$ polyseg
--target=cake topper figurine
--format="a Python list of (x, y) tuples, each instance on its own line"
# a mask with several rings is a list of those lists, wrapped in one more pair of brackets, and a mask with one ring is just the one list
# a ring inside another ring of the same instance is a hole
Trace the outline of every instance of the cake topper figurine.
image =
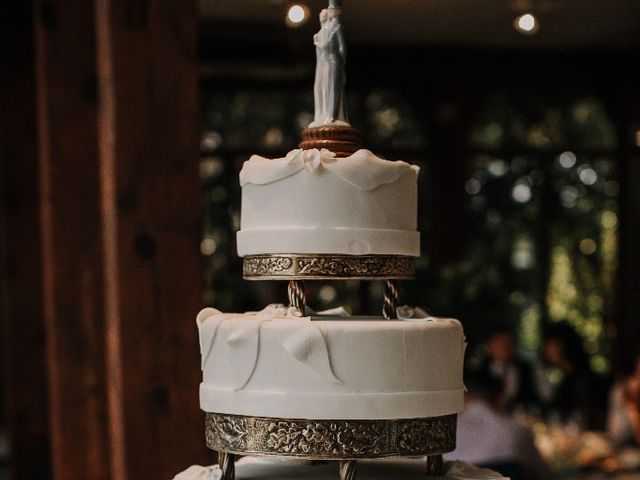
[(341, 22), (342, 4), (341, 0), (330, 0), (328, 7), (322, 10), (320, 14), (321, 29), (314, 36), (314, 44), (316, 48), (316, 64), (314, 90), (314, 119), (302, 132), (302, 140), (299, 145), (302, 150), (315, 149), (327, 149), (335, 153), (337, 158), (348, 157), (360, 148), (360, 141), (358, 133), (349, 123), (346, 110), (345, 87), (345, 80), (346, 46)]
[(314, 120), (309, 126), (311, 128), (329, 125), (344, 126), (349, 126), (345, 106), (345, 77), (346, 47), (340, 18), (341, 12), (341, 1), (331, 0), (328, 8), (321, 10), (320, 19), (321, 28), (314, 36), (314, 44), (316, 48), (316, 65), (314, 89), (314, 105), (315, 109)]

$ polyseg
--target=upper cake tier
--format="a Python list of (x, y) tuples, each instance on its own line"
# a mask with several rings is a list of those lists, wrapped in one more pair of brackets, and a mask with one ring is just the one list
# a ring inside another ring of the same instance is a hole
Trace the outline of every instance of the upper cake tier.
[(417, 229), (417, 176), (420, 168), (405, 162), (383, 160), (364, 148), (345, 158), (336, 158), (330, 150), (292, 150), (285, 158), (268, 159), (255, 155), (245, 162), (240, 173), (242, 195), (241, 228), (237, 235), (238, 255), (243, 256), (269, 254), (316, 254), (420, 256), (420, 235)]

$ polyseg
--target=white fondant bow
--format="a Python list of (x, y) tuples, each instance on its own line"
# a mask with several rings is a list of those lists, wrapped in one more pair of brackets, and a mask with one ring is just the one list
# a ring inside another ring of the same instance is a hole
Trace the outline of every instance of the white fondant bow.
[(316, 149), (303, 150), (301, 149), (295, 149), (289, 152), (285, 157), (288, 165), (298, 167), (304, 167), (306, 170), (311, 171), (315, 170), (321, 165), (325, 166), (336, 161), (336, 154), (324, 148), (320, 150)]

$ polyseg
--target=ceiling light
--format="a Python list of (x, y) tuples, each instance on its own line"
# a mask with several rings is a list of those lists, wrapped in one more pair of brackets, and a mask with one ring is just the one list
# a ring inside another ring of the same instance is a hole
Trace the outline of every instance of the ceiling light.
[(309, 16), (309, 9), (306, 5), (300, 4), (293, 4), (288, 7), (285, 19), (285, 23), (290, 27), (295, 28), (303, 25), (308, 20)]
[(519, 16), (514, 20), (514, 26), (517, 31), (525, 35), (531, 35), (537, 33), (539, 29), (539, 23), (537, 18), (531, 13), (526, 13)]

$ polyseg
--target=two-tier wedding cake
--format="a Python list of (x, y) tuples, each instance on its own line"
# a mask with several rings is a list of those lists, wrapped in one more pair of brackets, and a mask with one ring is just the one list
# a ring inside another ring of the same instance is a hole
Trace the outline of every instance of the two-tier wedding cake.
[[(201, 387), (201, 407), (207, 412), (239, 415), (312, 419), (381, 419), (422, 418), (456, 414), (463, 406), (463, 383), (462, 379), (464, 340), (461, 324), (456, 320), (432, 318), (405, 307), (400, 320), (369, 319), (357, 320), (306, 315), (293, 308), (268, 307), (259, 312), (226, 314), (210, 308), (202, 311), (198, 317), (202, 356), (203, 380)], [(328, 151), (295, 150), (284, 158), (271, 160), (255, 156), (245, 163), (240, 174), (242, 189), (241, 230), (237, 233), (240, 256), (256, 255), (254, 261), (290, 258), (271, 254), (304, 254), (320, 260), (347, 255), (419, 256), (419, 234), (417, 230), (417, 168), (404, 162), (381, 160), (365, 149), (340, 159)], [(304, 276), (305, 267), (297, 271)]]

